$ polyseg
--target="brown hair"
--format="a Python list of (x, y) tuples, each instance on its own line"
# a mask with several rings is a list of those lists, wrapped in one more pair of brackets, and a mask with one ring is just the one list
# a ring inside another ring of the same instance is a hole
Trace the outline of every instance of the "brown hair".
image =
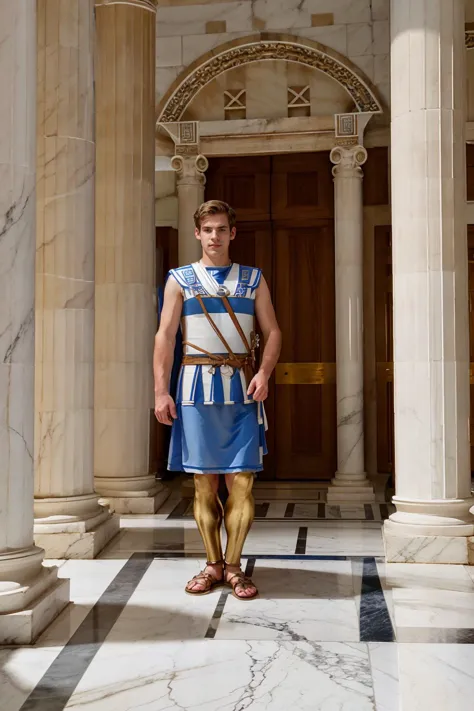
[(202, 220), (212, 215), (223, 214), (227, 215), (229, 225), (231, 230), (236, 226), (236, 214), (233, 208), (223, 201), (217, 200), (211, 200), (202, 204), (194, 214), (194, 222), (197, 230), (201, 229)]

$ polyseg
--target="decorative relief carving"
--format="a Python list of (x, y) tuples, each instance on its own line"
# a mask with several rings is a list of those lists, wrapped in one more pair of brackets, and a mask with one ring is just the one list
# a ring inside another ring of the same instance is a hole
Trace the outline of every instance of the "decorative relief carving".
[(337, 145), (343, 147), (350, 147), (359, 144), (359, 126), (358, 115), (354, 113), (349, 114), (335, 114), (335, 140)]
[(201, 154), (199, 155), (175, 155), (171, 160), (171, 168), (176, 171), (178, 180), (178, 185), (205, 185), (205, 178), (204, 174), (209, 165), (207, 158)]
[(471, 31), (467, 31), (465, 36), (466, 40), (466, 48), (469, 49), (474, 49), (474, 31), (470, 30)]
[(249, 63), (264, 60), (279, 60), (296, 62), (319, 70), (328, 75), (344, 87), (356, 104), (358, 111), (377, 113), (383, 109), (369, 88), (353, 70), (338, 60), (318, 49), (288, 41), (266, 40), (232, 48), (224, 51), (198, 66), (177, 88), (169, 99), (160, 117), (160, 122), (169, 122), (178, 121), (187, 107), (199, 91), (215, 78), (224, 72)]
[(295, 87), (287, 87), (288, 91), (287, 105), (289, 117), (308, 116), (311, 114), (310, 92), (310, 86), (301, 86)]
[(178, 140), (179, 144), (197, 144), (199, 141), (198, 126), (198, 122), (194, 121), (190, 121), (186, 122), (180, 122), (178, 125)]
[(362, 177), (363, 173), (361, 167), (366, 161), (368, 156), (367, 151), (363, 146), (359, 145), (347, 147), (338, 146), (332, 149), (330, 156), (331, 162), (335, 164), (332, 171), (335, 178), (343, 176)]
[(343, 138), (358, 137), (358, 123), (356, 114), (336, 114), (336, 127), (335, 132), (336, 138)]
[(297, 108), (310, 106), (310, 86), (305, 86), (303, 87), (288, 87), (288, 108), (292, 108), (297, 107)]
[(246, 89), (235, 89), (233, 90), (224, 90), (224, 102), (225, 118), (240, 119), (246, 119)]
[(246, 89), (241, 89), (239, 90), (225, 90), (224, 93), (225, 106), (225, 110), (237, 110), (246, 108)]
[[(127, 0), (126, 4), (147, 10), (156, 13), (157, 6), (157, 0)], [(95, 5), (96, 7), (101, 6), (120, 4), (124, 4), (124, 0), (96, 0)]]

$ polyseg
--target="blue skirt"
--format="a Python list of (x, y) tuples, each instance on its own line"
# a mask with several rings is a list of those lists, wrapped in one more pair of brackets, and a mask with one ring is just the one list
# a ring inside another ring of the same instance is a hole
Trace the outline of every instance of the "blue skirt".
[(195, 474), (214, 473), (221, 474), (242, 472), (258, 472), (263, 470), (263, 455), (267, 454), (265, 431), (262, 414), (263, 408), (257, 403), (247, 404), (221, 405), (211, 404), (177, 405), (177, 419), (173, 423), (169, 453), (168, 469), (172, 471), (182, 471)]

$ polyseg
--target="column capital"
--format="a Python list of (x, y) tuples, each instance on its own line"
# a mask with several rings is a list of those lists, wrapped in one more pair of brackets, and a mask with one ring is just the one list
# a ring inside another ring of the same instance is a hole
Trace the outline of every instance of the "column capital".
[(334, 166), (332, 170), (334, 177), (362, 177), (362, 172), (361, 167), (366, 161), (368, 156), (367, 151), (361, 144), (346, 146), (337, 146), (332, 149), (330, 155), (330, 159)]
[(96, 0), (95, 7), (102, 7), (110, 5), (127, 5), (152, 12), (156, 14), (157, 4), (157, 0)]
[(196, 155), (175, 155), (171, 161), (171, 167), (176, 171), (178, 180), (178, 185), (205, 185), (205, 178), (204, 174), (209, 165), (207, 158), (203, 154)]

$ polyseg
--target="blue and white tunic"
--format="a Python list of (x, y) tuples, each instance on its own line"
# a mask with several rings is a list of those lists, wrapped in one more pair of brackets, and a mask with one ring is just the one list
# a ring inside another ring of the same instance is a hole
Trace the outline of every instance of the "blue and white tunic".
[[(244, 371), (224, 365), (181, 365), (176, 396), (178, 419), (173, 423), (168, 465), (169, 470), (193, 473), (235, 473), (241, 471), (261, 471), (263, 467), (263, 455), (267, 453), (265, 438), (266, 420), (263, 405), (248, 397)], [(218, 293), (220, 287), (224, 286), (233, 310), (249, 343), (255, 328), (255, 295), (261, 279), (261, 270), (234, 264), (229, 267), (205, 267), (199, 263), (176, 269), (169, 273), (181, 286), (184, 300), (182, 318), (183, 341), (189, 344), (183, 347), (184, 354), (198, 358), (204, 354), (193, 345), (212, 354), (227, 356), (224, 346), (205, 316), (196, 295), (202, 296), (208, 313), (235, 355), (247, 355), (247, 350)]]

